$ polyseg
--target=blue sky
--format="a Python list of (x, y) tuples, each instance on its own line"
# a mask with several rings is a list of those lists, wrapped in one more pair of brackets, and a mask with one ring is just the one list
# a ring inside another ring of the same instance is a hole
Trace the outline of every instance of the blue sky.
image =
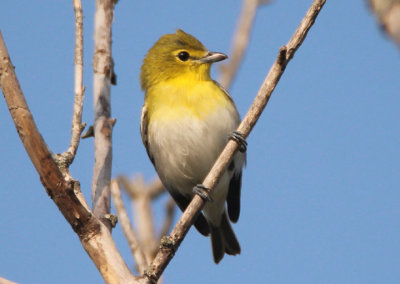
[[(241, 218), (234, 228), (242, 246), (242, 255), (234, 257), (226, 256), (219, 265), (213, 264), (209, 240), (192, 229), (165, 272), (165, 283), (398, 283), (400, 279), (400, 153), (400, 114), (400, 64), (399, 49), (380, 32), (364, 1), (328, 1), (305, 41), (288, 66), (265, 111), (249, 138), (248, 161), (243, 178)], [(0, 213), (0, 276), (22, 283), (103, 283), (100, 275), (82, 248), (78, 239), (46, 193), (20, 142), (4, 101), (0, 99)], [(113, 140), (113, 175), (142, 173), (150, 181), (155, 173), (142, 145), (139, 132), (140, 109), (144, 99), (138, 81), (140, 65), (145, 53), (160, 36), (180, 28), (200, 39), (210, 50), (228, 53), (242, 1), (118, 1), (113, 28), (113, 53), (119, 85), (112, 88), (112, 115), (117, 118)], [(73, 97), (73, 66), (74, 20), (72, 1), (21, 1), (4, 0), (0, 12), (0, 28), (5, 39), (23, 90), (36, 122), (48, 145), (54, 153), (64, 151), (68, 146)], [(278, 49), (289, 40), (311, 2), (282, 0), (263, 7), (258, 12), (248, 52), (231, 91), (240, 113), (244, 116), (276, 56)], [(84, 1), (85, 49), (84, 83), (87, 87), (83, 119), (89, 124), (93, 122), (92, 99), (93, 1)], [(76, 160), (71, 169), (73, 176), (80, 180), (84, 194), (89, 200), (93, 161), (93, 140), (82, 140)], [(119, 248), (129, 265), (134, 264), (119, 226), (112, 232)], [(217, 78), (217, 68), (213, 67), (213, 77)]]

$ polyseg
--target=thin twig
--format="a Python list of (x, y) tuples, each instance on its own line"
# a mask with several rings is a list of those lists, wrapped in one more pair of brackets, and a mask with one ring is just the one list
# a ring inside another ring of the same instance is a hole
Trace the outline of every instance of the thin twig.
[[(308, 32), (326, 1), (327, 0), (315, 0), (310, 7), (295, 33), (286, 46), (281, 47), (278, 55), (250, 108), (237, 130), (238, 132), (242, 133), (244, 137), (248, 136), (259, 118), (288, 63), (305, 38)], [(170, 234), (167, 244), (162, 246), (149, 268), (143, 276), (147, 279), (147, 283), (156, 283), (159, 278), (178, 248), (198, 213), (205, 206), (205, 202), (200, 196), (196, 195), (183, 214)], [(230, 140), (226, 146), (203, 182), (204, 186), (212, 191), (233, 156), (238, 148), (237, 142)]]
[(151, 205), (152, 199), (151, 192), (156, 190), (157, 185), (157, 181), (153, 182), (148, 185), (146, 184), (142, 175), (138, 175), (130, 181), (124, 176), (118, 177), (118, 180), (130, 197), (132, 201), (132, 207), (134, 211), (135, 227), (141, 247), (146, 257), (147, 262), (150, 263), (153, 259), (157, 245), (155, 233), (153, 211)]
[(115, 180), (111, 180), (111, 192), (116, 210), (118, 215), (119, 221), (123, 230), (125, 236), (127, 240), (136, 264), (137, 265), (137, 269), (140, 274), (144, 272), (148, 264), (135, 233), (132, 227), (125, 207), (122, 199), (121, 194), (120, 188), (118, 182)]
[[(65, 179), (72, 182), (77, 182), (71, 175), (69, 171), (69, 167), (73, 162), (76, 155), (80, 140), (80, 136), (85, 126), (82, 122), (82, 117), (84, 94), (85, 89), (83, 86), (83, 14), (81, 2), (80, 0), (73, 0), (73, 5), (75, 13), (75, 90), (75, 94), (72, 123), (71, 132), (71, 138), (69, 147), (67, 151), (61, 154), (57, 154), (53, 157), (63, 174)], [(90, 210), (86, 200), (81, 192), (77, 192), (76, 195), (89, 212)]]
[(150, 197), (153, 201), (154, 200), (160, 196), (161, 194), (166, 192), (164, 187), (159, 178), (157, 176), (157, 178), (153, 180), (150, 184), (147, 185), (147, 189), (149, 192)]
[(51, 153), (38, 130), (21, 89), (1, 33), (0, 31), (0, 86), (17, 130), (27, 152), (40, 177), (40, 179), (48, 194), (53, 200), (65, 218), (79, 237), (82, 245), (102, 275), (106, 283), (133, 283), (137, 280), (131, 273), (122, 258), (117, 249), (109, 231), (81, 202), (77, 195), (80, 191), (79, 183), (65, 180), (59, 168), (53, 159)]
[(151, 199), (154, 200), (159, 197), (162, 193), (166, 192), (164, 187), (159, 178), (157, 177), (152, 181), (148, 184), (144, 184), (143, 177), (144, 176), (138, 175), (131, 181), (130, 181), (124, 176), (119, 176), (118, 179), (121, 183), (125, 189), (126, 192), (130, 195), (131, 199), (135, 199), (137, 194), (139, 194), (142, 190), (137, 186), (139, 185), (144, 187), (146, 192), (150, 195)]
[(110, 188), (112, 161), (112, 130), (115, 120), (111, 120), (110, 89), (112, 73), (111, 40), (111, 30), (115, 0), (96, 0), (95, 26), (94, 37), (95, 47), (93, 63), (94, 77), (93, 90), (94, 88), (94, 101), (95, 119), (94, 123), (95, 149), (95, 161), (92, 184), (92, 203), (93, 213), (104, 222), (107, 227), (111, 230), (111, 225), (105, 217), (105, 215), (110, 213)]
[(82, 116), (84, 96), (85, 89), (83, 86), (83, 14), (81, 0), (73, 0), (73, 4), (75, 13), (75, 57), (74, 61), (75, 65), (75, 99), (74, 104), (72, 124), (70, 145), (67, 151), (71, 156), (71, 163), (75, 157), (80, 140), (80, 136), (85, 126), (82, 123)]
[(224, 88), (229, 89), (234, 79), (245, 54), (250, 38), (250, 36), (256, 13), (257, 10), (260, 5), (268, 2), (271, 0), (265, 1), (263, 3), (258, 0), (244, 0), (242, 6), (241, 14), (239, 18), (236, 30), (229, 55), (229, 61), (228, 61), (220, 66), (220, 71), (219, 82)]
[(117, 179), (121, 184), (125, 191), (130, 197), (132, 199), (136, 198), (136, 195), (139, 194), (137, 187), (135, 186), (136, 182), (134, 181), (137, 177), (136, 176), (132, 182), (126, 177), (127, 176), (122, 175), (117, 178)]
[(131, 182), (133, 187), (137, 193), (132, 200), (133, 205), (135, 222), (138, 234), (142, 248), (144, 252), (149, 263), (153, 260), (154, 256), (154, 252), (157, 246), (154, 222), (154, 216), (151, 204), (152, 200), (147, 187), (143, 178), (144, 177), (140, 175)]
[[(152, 261), (156, 252), (159, 238), (156, 237), (155, 230), (153, 212), (151, 205), (152, 201), (153, 201), (162, 194), (166, 192), (159, 178), (155, 178), (152, 182), (146, 184), (142, 175), (138, 175), (130, 181), (124, 176), (119, 176), (118, 180), (121, 184), (132, 200), (132, 206), (135, 211), (134, 216), (137, 229), (138, 238), (148, 261)], [(174, 208), (169, 208), (174, 206), (174, 202), (172, 200), (172, 205), (168, 205), (167, 213), (165, 221), (162, 231), (168, 233), (171, 226), (172, 218), (170, 215), (173, 215)]]

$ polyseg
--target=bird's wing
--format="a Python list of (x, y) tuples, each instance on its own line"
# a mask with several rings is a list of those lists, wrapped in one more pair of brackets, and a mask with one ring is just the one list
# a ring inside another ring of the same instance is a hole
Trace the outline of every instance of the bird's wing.
[[(228, 168), (232, 168), (234, 172), (230, 181), (228, 194), (227, 197), (228, 212), (229, 218), (233, 223), (237, 222), (240, 214), (240, 200), (241, 190), (242, 170), (238, 171), (235, 167), (235, 163), (234, 158)], [(213, 82), (223, 91), (226, 96), (231, 102), (235, 109), (237, 113), (237, 119), (238, 119), (237, 123), (239, 124), (240, 120), (239, 114), (237, 110), (233, 100), (230, 96), (227, 90), (217, 82), (215, 81)]]
[(142, 140), (143, 143), (146, 149), (148, 155), (150, 159), (154, 166), (154, 159), (152, 155), (151, 154), (149, 142), (148, 137), (148, 120), (147, 109), (146, 105), (143, 105), (141, 115), (141, 120), (140, 129)]
[[(179, 191), (172, 188), (168, 188), (168, 190), (171, 195), (178, 206), (181, 210), (182, 212), (184, 211), (191, 201), (192, 200), (179, 193)], [(194, 225), (199, 232), (204, 236), (208, 236), (210, 232), (208, 223), (205, 218), (203, 214), (200, 212), (195, 222), (194, 221)]]
[(240, 170), (239, 172), (235, 172), (232, 177), (229, 185), (229, 189), (227, 197), (227, 203), (229, 219), (233, 222), (236, 223), (238, 220), (240, 213), (240, 203), (241, 189), (242, 171)]

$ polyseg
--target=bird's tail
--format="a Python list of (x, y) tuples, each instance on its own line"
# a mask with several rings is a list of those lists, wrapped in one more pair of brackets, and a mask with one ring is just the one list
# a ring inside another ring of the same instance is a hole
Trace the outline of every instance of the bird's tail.
[(230, 255), (234, 255), (239, 254), (241, 250), (240, 245), (231, 226), (229, 221), (225, 212), (224, 212), (221, 218), (221, 222), (219, 227), (214, 226), (210, 223), (211, 239), (213, 254), (214, 262), (218, 264), (223, 257), (225, 252)]

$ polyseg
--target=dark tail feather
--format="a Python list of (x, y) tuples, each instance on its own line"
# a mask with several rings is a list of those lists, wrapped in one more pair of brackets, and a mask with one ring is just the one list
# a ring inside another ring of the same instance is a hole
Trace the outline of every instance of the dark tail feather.
[(222, 216), (221, 221), (220, 227), (216, 227), (210, 224), (211, 234), (211, 239), (213, 254), (214, 262), (218, 264), (223, 257), (225, 252), (230, 255), (235, 255), (240, 253), (241, 249), (238, 241), (234, 233), (227, 217), (225, 211)]
[(218, 264), (223, 257), (224, 256), (224, 252), (225, 250), (222, 236), (221, 231), (219, 227), (215, 227), (212, 225), (210, 225), (211, 237), (211, 241), (213, 254), (214, 262)]
[(224, 242), (225, 252), (230, 255), (233, 255), (240, 254), (241, 250), (240, 245), (237, 239), (228, 219), (226, 213), (224, 213), (221, 219), (221, 223), (220, 228)]
[(207, 236), (210, 234), (209, 226), (207, 221), (202, 213), (201, 212), (194, 223), (194, 225), (196, 228), (202, 235)]

